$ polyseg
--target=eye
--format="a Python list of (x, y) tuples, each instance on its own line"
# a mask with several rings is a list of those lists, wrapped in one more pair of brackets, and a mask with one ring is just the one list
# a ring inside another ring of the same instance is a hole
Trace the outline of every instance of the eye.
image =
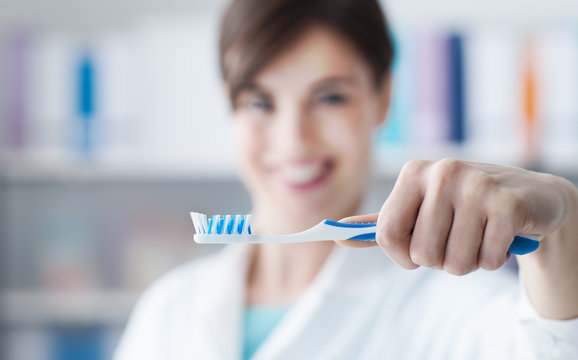
[(252, 98), (248, 103), (248, 107), (255, 110), (265, 112), (271, 111), (273, 107), (272, 103), (270, 100), (263, 97)]
[(343, 104), (347, 102), (347, 98), (344, 94), (338, 93), (327, 93), (322, 95), (319, 99), (320, 102), (325, 104), (332, 105), (338, 105)]

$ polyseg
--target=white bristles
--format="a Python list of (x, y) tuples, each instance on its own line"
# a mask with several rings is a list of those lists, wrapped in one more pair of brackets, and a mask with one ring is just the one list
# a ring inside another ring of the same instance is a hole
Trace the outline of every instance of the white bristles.
[(234, 218), (230, 215), (225, 215), (225, 219), (223, 223), (223, 225), (221, 229), (221, 234), (227, 234), (228, 232), (228, 228), (232, 218)]
[(198, 214), (196, 213), (191, 213), (191, 219), (192, 219), (195, 230), (195, 231), (198, 235), (200, 233), (198, 223)]
[(252, 216), (253, 215), (246, 215), (245, 218), (244, 225), (243, 223), (243, 228), (241, 233), (244, 234), (248, 234), (248, 231), (250, 224)]
[(203, 214), (199, 214), (202, 215), (202, 227), (203, 233), (207, 233), (208, 231), (208, 223), (207, 216)]
[(217, 231), (218, 225), (221, 219), (221, 215), (216, 215), (212, 217), (212, 225), (210, 229), (208, 230), (208, 234), (217, 234)]
[(197, 234), (206, 234), (207, 232), (207, 220), (206, 215), (200, 213), (192, 212), (191, 211), (191, 216), (195, 230)]
[(238, 225), (242, 216), (240, 215), (237, 215), (233, 216), (233, 232), (231, 232), (237, 234)]

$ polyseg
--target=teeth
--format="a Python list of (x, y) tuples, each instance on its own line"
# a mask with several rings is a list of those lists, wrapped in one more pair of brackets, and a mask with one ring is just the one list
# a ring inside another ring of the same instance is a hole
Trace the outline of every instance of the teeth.
[(294, 166), (286, 166), (282, 168), (280, 174), (283, 180), (295, 184), (305, 184), (315, 179), (321, 174), (324, 169), (323, 163), (319, 162), (313, 164)]

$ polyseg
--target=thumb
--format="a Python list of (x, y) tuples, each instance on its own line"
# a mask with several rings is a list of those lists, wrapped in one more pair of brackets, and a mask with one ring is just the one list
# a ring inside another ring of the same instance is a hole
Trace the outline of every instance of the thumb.
[[(354, 216), (344, 218), (338, 221), (340, 222), (347, 223), (364, 223), (377, 222), (378, 213), (373, 213), (375, 214), (370, 214)], [(378, 244), (373, 241), (351, 240), (337, 240), (335, 242), (341, 245), (349, 247), (355, 247), (359, 248), (376, 246)]]

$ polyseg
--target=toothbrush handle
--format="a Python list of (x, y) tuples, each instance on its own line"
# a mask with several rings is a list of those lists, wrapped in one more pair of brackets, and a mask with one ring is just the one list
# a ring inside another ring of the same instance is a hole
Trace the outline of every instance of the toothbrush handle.
[[(516, 235), (512, 243), (509, 248), (508, 252), (512, 254), (518, 255), (522, 255), (530, 253), (538, 249), (540, 242), (538, 236), (532, 235)], [(346, 240), (375, 241), (375, 232), (369, 232), (367, 233), (363, 233), (354, 236)], [(343, 227), (360, 228), (360, 233), (362, 229), (364, 227), (375, 225), (374, 223), (358, 224), (350, 224), (340, 223), (344, 225), (339, 225), (339, 227)]]
[(516, 235), (513, 242), (510, 246), (508, 252), (512, 254), (518, 255), (522, 255), (527, 254), (533, 252), (538, 249), (540, 242), (538, 236), (532, 235), (526, 235), (522, 236), (520, 235)]

